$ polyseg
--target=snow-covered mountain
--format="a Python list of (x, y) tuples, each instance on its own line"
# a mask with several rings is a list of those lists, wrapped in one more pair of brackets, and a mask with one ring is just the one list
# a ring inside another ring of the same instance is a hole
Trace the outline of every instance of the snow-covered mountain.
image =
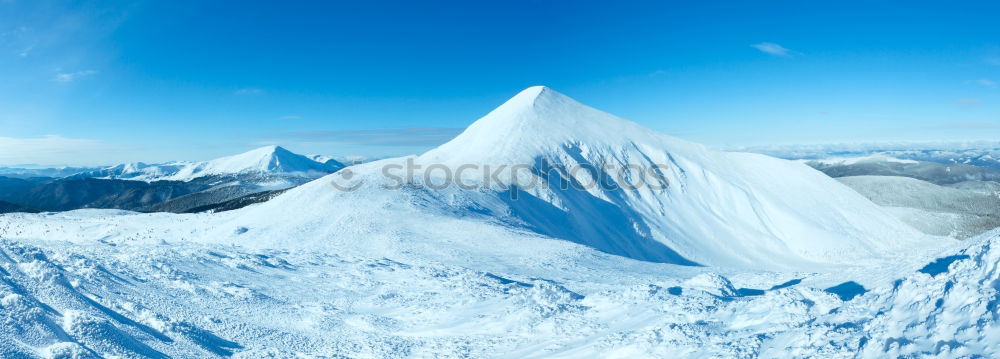
[(323, 158), (319, 161), (289, 151), (279, 146), (265, 146), (244, 153), (201, 162), (188, 162), (180, 161), (161, 164), (127, 163), (84, 174), (82, 176), (147, 181), (169, 180), (174, 181), (189, 181), (196, 178), (208, 176), (246, 176), (251, 175), (317, 178), (336, 171), (346, 166), (331, 158)]
[[(621, 358), (736, 357), (741, 358), (995, 356), (996, 266), (1000, 256), (994, 245), (1000, 232), (988, 233), (964, 243), (919, 234), (846, 186), (802, 164), (758, 155), (720, 152), (660, 134), (585, 106), (540, 86), (526, 90), (478, 121), (455, 140), (422, 155), (356, 165), (292, 189), (264, 203), (227, 212), (184, 214), (83, 210), (51, 214), (0, 214), (0, 323), (0, 357), (304, 357)], [(581, 183), (600, 173), (571, 171), (576, 165), (604, 163), (660, 169), (658, 187), (562, 186), (562, 182)], [(462, 172), (462, 183), (444, 182), (445, 173), (487, 165), (503, 168), (491, 183), (478, 171)], [(400, 182), (391, 170), (418, 166), (413, 179)]]
[(99, 168), (75, 167), (36, 167), (0, 167), (0, 177), (25, 179), (32, 178), (59, 178), (73, 175), (79, 173), (97, 170)]
[[(325, 231), (316, 237), (340, 236), (352, 228), (366, 226), (404, 231), (416, 225), (399, 219), (424, 216), (430, 213), (502, 222), (505, 226), (587, 245), (607, 253), (656, 262), (760, 268), (814, 267), (822, 263), (848, 263), (897, 251), (920, 242), (924, 236), (846, 186), (802, 164), (755, 154), (717, 152), (693, 143), (666, 136), (589, 107), (545, 87), (533, 87), (523, 91), (475, 123), (455, 139), (418, 157), (385, 160), (352, 167), (350, 183), (338, 186), (361, 186), (348, 194), (332, 186), (344, 176), (334, 175), (295, 189), (244, 214), (247, 227), (255, 227), (280, 213), (288, 216), (265, 241), (292, 227)], [(560, 182), (584, 183), (598, 181), (599, 174), (568, 169), (603, 165), (647, 169), (662, 164), (661, 190), (648, 186), (631, 189), (624, 185), (564, 188)], [(408, 161), (424, 169), (447, 167), (454, 173), (461, 167), (504, 169), (500, 183), (484, 183), (482, 171), (463, 171), (463, 183), (472, 191), (453, 185), (438, 191), (422, 181), (441, 181), (441, 171), (417, 172), (412, 181), (398, 190), (386, 190), (394, 181), (385, 175), (385, 168), (405, 167)], [(446, 228), (430, 228), (425, 231), (450, 230)]]

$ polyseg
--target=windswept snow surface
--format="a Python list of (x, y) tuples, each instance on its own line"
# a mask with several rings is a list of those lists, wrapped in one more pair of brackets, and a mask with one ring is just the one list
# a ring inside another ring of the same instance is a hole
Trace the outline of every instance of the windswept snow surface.
[[(870, 358), (917, 354), (993, 354), (996, 291), (997, 233), (970, 241), (970, 249), (902, 255), (878, 265), (844, 267), (837, 273), (748, 271), (651, 263), (605, 254), (575, 243), (435, 216), (424, 218), (454, 231), (450, 237), (426, 238), (417, 233), (382, 233), (369, 227), (367, 236), (333, 237), (292, 248), (233, 245), (242, 242), (256, 242), (259, 228), (231, 228), (224, 244), (210, 234), (220, 215), (173, 215), (81, 210), (59, 214), (8, 214), (0, 217), (0, 356), (5, 357), (213, 357), (338, 357), (367, 358), (442, 357), (499, 358), (855, 357), (857, 351)], [(859, 283), (861, 296), (829, 290), (847, 282)]]
[[(293, 189), (265, 203), (216, 214), (147, 214), (102, 210), (0, 216), (0, 357), (190, 357), (505, 358), (850, 357), (995, 355), (996, 279), (996, 231), (962, 243), (920, 234), (842, 184), (804, 165), (759, 155), (722, 153), (656, 133), (580, 104), (549, 89), (538, 87), (526, 90), (480, 120), (453, 141), (423, 155), (357, 165)], [(560, 171), (578, 164), (602, 162), (641, 165), (663, 164), (663, 188), (592, 187), (566, 188), (554, 184), (567, 177), (582, 183), (591, 174)], [(499, 183), (485, 183), (480, 173), (466, 173), (467, 185), (432, 188), (448, 167), (484, 165), (527, 165), (527, 172), (509, 171)], [(420, 164), (413, 180), (399, 181), (385, 170)], [(525, 186), (518, 176), (543, 178), (539, 186)]]

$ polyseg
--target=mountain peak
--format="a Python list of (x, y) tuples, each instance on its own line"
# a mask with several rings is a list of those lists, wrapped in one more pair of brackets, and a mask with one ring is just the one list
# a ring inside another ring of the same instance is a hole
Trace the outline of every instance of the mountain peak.
[(213, 169), (222, 173), (259, 172), (267, 173), (274, 172), (288, 172), (286, 173), (317, 171), (327, 171), (326, 165), (317, 162), (276, 145), (268, 145), (246, 152), (205, 162), (204, 169)]
[(556, 95), (565, 96), (545, 86), (532, 86), (521, 91), (516, 95), (507, 101), (505, 104), (526, 104), (533, 105), (539, 98)]
[(489, 113), (469, 126), (465, 131), (454, 139), (420, 156), (431, 161), (498, 161), (507, 163), (524, 161), (538, 155), (572, 143), (596, 146), (612, 146), (617, 147), (654, 136), (666, 137), (630, 121), (625, 120), (583, 104), (546, 86), (534, 86), (523, 90)]
[(602, 126), (613, 126), (625, 124), (637, 125), (579, 102), (559, 92), (544, 86), (533, 86), (522, 91), (471, 125), (470, 129), (477, 127), (488, 127), (494, 130), (506, 130), (508, 135), (534, 133), (550, 136), (564, 135), (574, 137), (607, 136)]
[[(527, 111), (543, 110), (549, 107), (563, 105), (571, 105), (586, 106), (560, 93), (545, 86), (532, 86), (521, 91), (517, 94), (509, 99), (503, 104), (491, 112), (491, 114), (497, 112), (500, 114), (513, 114), (514, 112)], [(492, 116), (488, 115), (485, 119)]]
[(251, 150), (236, 156), (245, 155), (267, 156), (270, 155), (280, 155), (295, 154), (280, 146), (276, 145), (268, 145)]

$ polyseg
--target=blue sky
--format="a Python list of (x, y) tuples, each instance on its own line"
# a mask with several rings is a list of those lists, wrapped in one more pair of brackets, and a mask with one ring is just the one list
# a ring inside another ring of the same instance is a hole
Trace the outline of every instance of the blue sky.
[(444, 141), (524, 87), (544, 84), (590, 105), (672, 135), (716, 146), (846, 142), (996, 140), (1000, 132), (1000, 6), (995, 2), (866, 1), (812, 2), (617, 2), (613, 4), (572, 1), (437, 2), (347, 1), (153, 1), (145, 2), (0, 0), (0, 166), (22, 163), (88, 165), (133, 161), (200, 160), (236, 153), (266, 144), (278, 144), (300, 153), (379, 156), (418, 153)]

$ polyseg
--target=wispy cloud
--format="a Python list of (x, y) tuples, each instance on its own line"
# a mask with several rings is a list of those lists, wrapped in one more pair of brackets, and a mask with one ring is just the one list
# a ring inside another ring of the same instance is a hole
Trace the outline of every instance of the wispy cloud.
[(0, 164), (8, 165), (29, 163), (46, 164), (63, 164), (87, 158), (105, 158), (110, 153), (114, 151), (114, 147), (97, 140), (90, 139), (68, 138), (56, 135), (47, 135), (42, 137), (26, 138), (0, 137)]
[(980, 79), (972, 81), (976, 84), (988, 87), (993, 87), (993, 88), (997, 87), (997, 83), (993, 81), (988, 79), (983, 78), (985, 79)]
[[(863, 155), (896, 151), (952, 151), (985, 150), (1000, 150), (1000, 142), (993, 140), (973, 140), (971, 141), (932, 141), (928, 142), (900, 141), (870, 142), (801, 144), (755, 146), (730, 146), (722, 149), (729, 151), (752, 152), (765, 154), (781, 158), (792, 159), (811, 159), (826, 158), (834, 155), (842, 157)], [(937, 125), (933, 129), (955, 128), (959, 126), (971, 126), (976, 129), (992, 127), (996, 124), (984, 123), (957, 123)]]
[(400, 128), (398, 129), (375, 129), (332, 131), (302, 131), (266, 136), (271, 139), (277, 138), (280, 142), (295, 141), (293, 142), (351, 145), (396, 146), (430, 146), (439, 145), (452, 139), (465, 129), (459, 128)]
[(25, 57), (29, 56), (29, 55), (34, 48), (34, 45), (30, 45), (22, 49), (17, 53), (19, 57)]
[(956, 104), (965, 105), (970, 105), (978, 103), (982, 100), (978, 98), (962, 98), (957, 100), (956, 99)]
[(35, 47), (35, 41), (29, 28), (25, 26), (16, 26), (0, 32), (0, 47), (2, 47), (5, 52), (10, 51), (20, 57), (27, 57)]
[(952, 129), (975, 130), (991, 130), (1000, 128), (1000, 122), (978, 121), (954, 121), (934, 126), (928, 126), (928, 128), (935, 129)]
[(64, 83), (67, 83), (75, 81), (81, 78), (91, 76), (97, 74), (97, 70), (82, 70), (84, 71), (68, 72), (62, 72), (58, 73), (53, 77), (52, 81)]
[(254, 88), (250, 87), (252, 88), (244, 88), (238, 89), (233, 93), (236, 95), (258, 95), (263, 94), (263, 90), (258, 88)]
[(790, 57), (793, 52), (789, 49), (775, 43), (765, 42), (751, 45), (750, 46), (762, 52), (775, 56), (786, 57)]

